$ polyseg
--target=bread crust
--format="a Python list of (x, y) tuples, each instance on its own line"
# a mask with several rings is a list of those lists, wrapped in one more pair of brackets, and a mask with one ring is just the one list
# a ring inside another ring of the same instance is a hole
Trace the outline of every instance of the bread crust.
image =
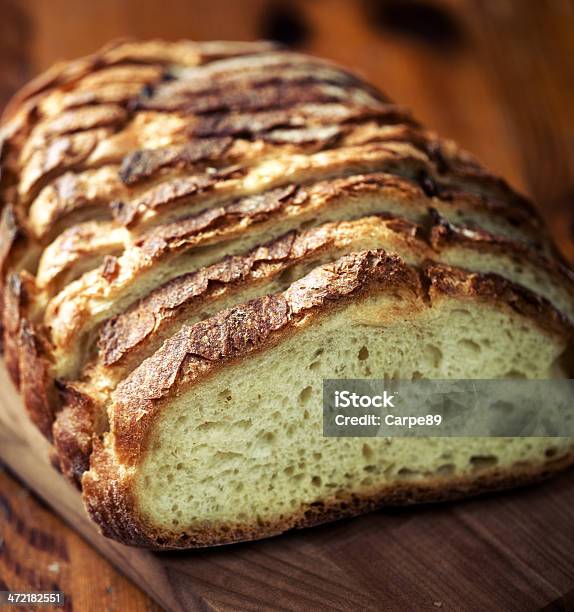
[(123, 184), (118, 179), (116, 166), (107, 165), (99, 168), (81, 173), (68, 172), (64, 174), (43, 189), (31, 205), (29, 210), (28, 225), (35, 238), (44, 244), (52, 241), (62, 234), (66, 229), (74, 226), (83, 221), (87, 222), (93, 217), (104, 219), (111, 219), (112, 215), (109, 203), (124, 197), (125, 191)]
[(89, 469), (89, 461), (93, 448), (93, 441), (98, 439), (100, 432), (107, 429), (107, 414), (93, 397), (83, 392), (81, 384), (64, 383), (60, 385), (60, 390), (63, 408), (59, 412), (52, 425), (52, 436), (58, 459), (58, 466), (63, 475), (80, 489), (82, 475)]
[(21, 318), (18, 332), (18, 360), (20, 391), (24, 405), (31, 420), (48, 440), (52, 441), (52, 428), (56, 411), (59, 405), (59, 396), (52, 373), (52, 365), (49, 358), (49, 351), (46, 346), (46, 342), (33, 324), (25, 318)]
[[(424, 219), (429, 203), (423, 191), (411, 182), (384, 174), (358, 175), (315, 184), (307, 188), (296, 188), (292, 186), (274, 189), (263, 194), (240, 199), (225, 206), (208, 209), (202, 213), (180, 222), (157, 227), (138, 239), (134, 248), (128, 250), (117, 261), (117, 273), (110, 283), (100, 271), (92, 272), (67, 287), (48, 304), (45, 321), (51, 327), (53, 339), (56, 345), (64, 350), (70, 340), (76, 337), (78, 329), (92, 317), (90, 303), (96, 295), (111, 300), (114, 292), (159, 261), (200, 246), (224, 242), (245, 234), (250, 226), (271, 225), (282, 219), (296, 218), (303, 211), (308, 213), (334, 207), (338, 201), (343, 206), (347, 199), (376, 194), (388, 200), (401, 202), (407, 212), (411, 207), (414, 220)], [(50, 274), (44, 274), (44, 266), (40, 264), (38, 279), (40, 286), (45, 286), (60, 269), (52, 262)], [(62, 260), (64, 267), (69, 266), (69, 253), (64, 253)]]
[(502, 256), (507, 255), (518, 260), (524, 261), (545, 271), (559, 285), (564, 287), (566, 291), (574, 297), (574, 273), (565, 263), (561, 257), (552, 257), (528, 246), (522, 242), (493, 234), (480, 228), (473, 228), (455, 225), (449, 222), (434, 209), (430, 209), (432, 224), (428, 239), (432, 247), (437, 251), (467, 245), (475, 245)]
[(384, 228), (388, 233), (386, 248), (391, 253), (398, 246), (410, 250), (420, 261), (440, 256), (441, 251), (460, 247), (512, 258), (538, 269), (564, 287), (569, 296), (574, 299), (574, 274), (561, 264), (534, 252), (518, 242), (494, 236), (484, 231), (477, 231), (449, 224), (437, 213), (425, 243), (423, 227), (403, 219), (377, 216), (362, 218), (353, 222), (338, 222), (324, 225), (299, 234), (291, 232), (275, 241), (257, 248), (245, 256), (234, 256), (195, 272), (182, 275), (161, 286), (120, 314), (107, 321), (101, 329), (98, 340), (99, 358), (105, 366), (121, 365), (122, 360), (130, 356), (131, 351), (185, 310), (189, 311), (195, 303), (200, 309), (214, 293), (218, 297), (227, 292), (277, 276), (298, 263), (313, 260), (330, 250), (336, 253), (336, 248)]
[(56, 293), (75, 279), (81, 277), (84, 272), (104, 264), (103, 260), (108, 256), (121, 254), (130, 241), (129, 233), (125, 229), (110, 223), (89, 221), (71, 227), (65, 231), (50, 245), (43, 251), (36, 275), (36, 284), (39, 290), (45, 292), (49, 295)]
[(208, 62), (241, 55), (250, 55), (271, 52), (279, 48), (274, 43), (266, 42), (216, 43), (210, 42), (204, 43), (187, 41), (169, 42), (158, 40), (143, 42), (126, 39), (119, 39), (110, 43), (94, 54), (73, 61), (57, 64), (31, 81), (18, 92), (6, 107), (2, 118), (4, 123), (12, 121), (17, 113), (30, 112), (30, 107), (34, 108), (54, 89), (69, 86), (111, 67), (136, 66), (168, 66), (174, 64), (193, 67)]
[[(118, 123), (127, 126), (126, 103), (113, 105), (100, 101), (96, 106), (89, 100), (82, 106), (65, 107), (60, 114), (53, 119), (42, 117), (32, 131), (40, 134), (39, 146), (34, 145), (35, 137), (29, 138), (26, 146), (33, 149), (33, 155), (21, 171), (23, 177), (20, 183), (21, 195), (27, 199), (31, 197), (28, 192), (39, 179), (43, 184), (34, 189), (35, 194), (47, 182), (56, 170), (60, 173), (69, 168), (76, 168), (89, 158), (94, 149), (111, 135), (110, 146), (104, 147), (108, 159), (113, 148), (112, 141), (130, 143), (131, 138), (118, 138), (98, 129), (107, 126), (117, 128)], [(453, 143), (439, 140), (428, 132), (413, 132), (415, 123), (408, 115), (402, 116), (399, 108), (388, 103), (384, 97), (353, 75), (334, 67), (329, 63), (287, 53), (277, 53), (282, 75), (289, 62), (304, 74), (302, 95), (309, 95), (308, 79), (322, 79), (327, 85), (336, 82), (361, 88), (361, 107), (353, 103), (353, 94), (349, 87), (340, 95), (348, 112), (355, 113), (354, 121), (364, 113), (378, 113), (383, 122), (401, 123), (404, 136), (397, 139), (408, 141), (425, 151), (441, 173), (460, 175), (462, 179), (483, 184), (480, 190), (494, 191), (504, 200), (514, 201), (520, 199), (501, 180), (493, 177), (485, 171), (467, 154), (458, 150)], [(278, 77), (269, 74), (273, 64), (262, 70), (267, 57), (274, 58), (272, 54), (256, 56), (256, 62), (250, 60), (255, 72), (245, 79), (237, 81), (237, 67), (217, 72), (203, 67), (194, 78), (187, 74), (185, 79), (174, 81), (157, 80), (149, 91), (144, 88), (137, 106), (132, 104), (128, 110), (132, 113), (153, 106), (151, 100), (164, 97), (174, 101), (174, 89), (184, 90), (186, 100), (191, 88), (195, 97), (191, 101), (203, 100), (200, 104), (204, 106), (209, 100), (221, 105), (227, 96), (233, 97), (227, 102), (235, 114), (226, 114), (226, 123), (229, 128), (241, 113), (241, 103), (233, 98), (234, 87), (237, 94), (253, 98), (260, 103), (265, 97), (256, 88), (251, 79), (258, 75), (272, 83), (271, 94), (283, 100), (284, 96), (279, 95), (284, 76)], [(93, 79), (103, 70), (110, 70), (109, 52), (104, 52), (105, 61), (100, 57), (97, 62), (87, 62), (88, 69), (69, 69), (79, 84), (87, 80), (93, 87), (102, 85), (102, 79)], [(296, 131), (275, 130), (273, 134), (264, 130), (268, 141), (279, 143), (278, 137), (287, 138), (284, 144), (295, 144), (300, 141)], [(199, 124), (192, 133), (202, 133), (205, 137), (205, 128), (200, 127), (205, 118), (200, 110), (195, 109)], [(257, 125), (258, 115), (251, 117), (243, 115), (243, 124)], [(213, 78), (219, 74), (227, 76), (220, 85), (214, 85)], [(120, 64), (131, 54), (120, 55), (119, 71), (130, 70)], [(150, 83), (151, 75), (140, 75), (141, 82)], [(47, 136), (69, 137), (44, 142)], [(292, 108), (284, 110), (289, 118), (294, 119)], [(125, 85), (115, 72), (113, 76), (119, 84)], [(131, 71), (143, 68), (136, 63), (131, 67)], [(120, 149), (114, 153), (115, 159), (122, 156)], [(206, 119), (214, 126), (213, 118), (211, 113)], [(520, 198), (521, 203), (525, 208), (530, 205)], [(370, 95), (372, 102), (371, 107), (366, 102)], [(321, 117), (321, 113), (315, 112), (315, 117)], [(245, 63), (245, 58), (241, 58), (237, 61)], [(357, 106), (359, 115), (352, 109)], [(197, 85), (203, 81), (203, 89)], [(209, 68), (218, 67), (212, 63)], [(280, 108), (271, 112), (281, 112)], [(206, 95), (198, 97), (199, 92)]]
[(6, 272), (11, 266), (16, 255), (16, 252), (25, 240), (26, 233), (13, 205), (8, 202), (2, 209), (0, 223), (0, 272), (3, 281)]
[(7, 366), (13, 381), (18, 384), (18, 377), (14, 359), (9, 354), (15, 343), (13, 336), (16, 329), (14, 318), (15, 305), (18, 300), (9, 285), (7, 275), (12, 266), (16, 265), (19, 258), (23, 257), (25, 248), (26, 234), (14, 208), (11, 204), (6, 204), (1, 211), (0, 226), (0, 330), (2, 353), (8, 352), (7, 361)]
[(5, 363), (10, 376), (16, 387), (20, 388), (20, 352), (19, 337), (21, 322), (27, 318), (29, 309), (34, 291), (34, 278), (25, 272), (15, 272), (8, 275), (3, 292), (3, 323), (2, 327), (3, 335), (3, 349)]

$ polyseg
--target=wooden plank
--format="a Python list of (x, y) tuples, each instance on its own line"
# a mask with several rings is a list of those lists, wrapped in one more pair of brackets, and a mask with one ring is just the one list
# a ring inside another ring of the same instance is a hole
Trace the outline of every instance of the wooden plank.
[(2, 367), (0, 371), (0, 459), (8, 465), (91, 544), (167, 610), (191, 610), (213, 607), (219, 610), (303, 610), (374, 610), (431, 609), (442, 605), (447, 609), (483, 610), (487, 609), (532, 610), (568, 595), (574, 587), (574, 475), (567, 474), (539, 487), (456, 504), (381, 512), (309, 530), (289, 533), (271, 540), (189, 552), (153, 553), (126, 547), (100, 537), (85, 515), (78, 493), (48, 463), (49, 446), (26, 418), (18, 396)]
[(158, 612), (162, 609), (106, 560), (35, 495), (0, 467), (0, 590), (25, 591), (63, 591), (66, 595), (65, 610), (147, 610), (151, 612)]

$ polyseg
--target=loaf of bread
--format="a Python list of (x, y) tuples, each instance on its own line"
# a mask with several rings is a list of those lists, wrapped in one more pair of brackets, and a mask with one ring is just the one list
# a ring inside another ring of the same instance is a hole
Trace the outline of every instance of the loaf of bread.
[(81, 488), (87, 510), (105, 535), (128, 544), (157, 548), (187, 548), (259, 538), (388, 505), (448, 499), (530, 482), (573, 464), (574, 446), (571, 438), (376, 438), (322, 437), (322, 380), (331, 378), (472, 379), (569, 377), (568, 358), (574, 319), (574, 277), (558, 253), (533, 205), (450, 141), (440, 139), (362, 79), (330, 63), (263, 43), (122, 42), (79, 61), (58, 65), (23, 89), (6, 109), (2, 130), (0, 251), (2, 334), (5, 363), (32, 420), (53, 444), (56, 461), (67, 478)]

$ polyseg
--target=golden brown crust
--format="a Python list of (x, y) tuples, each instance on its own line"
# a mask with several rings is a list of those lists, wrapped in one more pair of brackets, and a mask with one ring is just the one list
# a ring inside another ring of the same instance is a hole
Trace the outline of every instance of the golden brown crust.
[(45, 437), (51, 440), (52, 436), (52, 427), (59, 400), (57, 390), (53, 379), (48, 347), (35, 328), (27, 319), (21, 319), (18, 333), (18, 348), (20, 391), (24, 405), (30, 418)]
[[(103, 273), (103, 267), (94, 273), (79, 280), (77, 285), (70, 285), (51, 301), (45, 317), (52, 329), (54, 340), (59, 344), (72, 337), (83, 323), (92, 316), (90, 308), (92, 297), (107, 296), (113, 300), (113, 292), (136, 280), (138, 275), (149, 269), (162, 258), (166, 258), (200, 244), (209, 244), (218, 241), (221, 233), (217, 230), (222, 219), (245, 219), (264, 220), (287, 202), (293, 201), (297, 206), (296, 191), (294, 187), (276, 189), (261, 195), (237, 201), (227, 207), (208, 209), (205, 213), (181, 222), (158, 228), (142, 238), (140, 243), (117, 260), (117, 268), (113, 278)], [(57, 260), (45, 272), (41, 264), (38, 277), (41, 287), (47, 286), (54, 278), (54, 272), (59, 274), (62, 268)], [(237, 223), (230, 227), (227, 233), (230, 237), (246, 227), (245, 223), (241, 226)], [(69, 250), (64, 255), (63, 262), (65, 268), (70, 263)], [(83, 240), (80, 247), (87, 243)], [(103, 238), (102, 234), (98, 233), (99, 238)]]
[(3, 207), (1, 212), (0, 227), (0, 272), (3, 280), (6, 271), (9, 267), (17, 249), (25, 240), (26, 234), (17, 212), (12, 204), (8, 203)]
[[(388, 120), (413, 125), (412, 119), (397, 107), (390, 105), (384, 96), (355, 76), (328, 62), (288, 52), (278, 51), (273, 45), (258, 43), (163, 43), (152, 41), (145, 43), (119, 42), (94, 55), (56, 68), (25, 90), (7, 114), (14, 115), (17, 106), (27, 106), (27, 122), (52, 134), (104, 125), (116, 125), (126, 120), (126, 109), (131, 113), (147, 108), (179, 107), (201, 118), (194, 133), (205, 135), (208, 124), (200, 124), (205, 120), (216, 128), (222, 119), (232, 129), (236, 117), (247, 111), (269, 108), (278, 111), (293, 104), (301, 105), (307, 101), (320, 108), (330, 101), (348, 108), (378, 109), (386, 113)], [(94, 146), (93, 137), (77, 133), (78, 142), (56, 141), (49, 146), (56, 161), (49, 167), (41, 155), (26, 172), (21, 189), (24, 194), (39, 179), (59, 166), (62, 170), (85, 159), (89, 140)], [(443, 170), (451, 166), (453, 172), (463, 168), (480, 181), (494, 185), (507, 196), (514, 197), (507, 186), (487, 173), (469, 156), (458, 151), (452, 142), (437, 146), (438, 141), (430, 144), (429, 153)], [(147, 85), (140, 91), (137, 104), (130, 104), (128, 95), (117, 95), (116, 107), (111, 107), (113, 96), (91, 99), (88, 95), (108, 82), (121, 88), (133, 81)], [(178, 63), (196, 68), (166, 73), (173, 78), (165, 79), (160, 67)], [(80, 98), (73, 101), (56, 96), (63, 89), (77, 91)], [(56, 155), (60, 150), (74, 150), (78, 154)], [(55, 129), (49, 127), (52, 120), (65, 127)], [(223, 111), (232, 111), (232, 115), (212, 116)], [(60, 116), (50, 119), (55, 109), (60, 109)], [(258, 123), (244, 116), (243, 123)], [(285, 128), (275, 117), (275, 127)], [(236, 126), (232, 131), (238, 135)]]
[(150, 177), (163, 168), (170, 167), (178, 169), (188, 168), (199, 162), (218, 160), (229, 148), (233, 143), (233, 139), (226, 137), (215, 137), (192, 141), (179, 147), (168, 146), (156, 149), (139, 150), (125, 156), (119, 171), (119, 177), (124, 184), (131, 185)]
[[(162, 82), (162, 74), (151, 84), (141, 79), (142, 87), (136, 97), (128, 98), (125, 85), (119, 77), (117, 72), (109, 75), (124, 92), (114, 92), (122, 104), (114, 104), (98, 99), (98, 103), (86, 96), (82, 105), (78, 105), (79, 99), (73, 101), (52, 95), (53, 99), (43, 100), (43, 105), (28, 108), (28, 117), (22, 120), (23, 126), (31, 126), (24, 131), (28, 139), (23, 138), (22, 129), (5, 130), (8, 144), (13, 148), (23, 147), (19, 155), (22, 177), (20, 184), (20, 198), (29, 202), (49, 180), (67, 169), (80, 167), (89, 157), (96, 147), (108, 139), (108, 160), (122, 158), (122, 144), (129, 147), (129, 138), (114, 138), (113, 133), (124, 126), (129, 132), (132, 117), (151, 108), (146, 102), (155, 89), (159, 91), (172, 87), (172, 83)], [(241, 105), (243, 99), (256, 100), (266, 108), (274, 108), (285, 103), (289, 106), (287, 98), (291, 97), (294, 104), (309, 102), (314, 103), (345, 98), (346, 104), (351, 104), (353, 97), (352, 92), (340, 91), (336, 96), (329, 77), (359, 87), (357, 95), (364, 107), (369, 100), (377, 107), (380, 96), (352, 75), (330, 68), (324, 77), (325, 68), (317, 69), (321, 61), (307, 62), (300, 92), (285, 75), (269, 81), (269, 74), (264, 77), (269, 83), (266, 92), (260, 90), (255, 97), (252, 76), (233, 84), (228, 78), (223, 90), (223, 97), (228, 96), (228, 103)], [(215, 100), (222, 99), (222, 93), (215, 90), (212, 79), (204, 80), (203, 88), (194, 88), (192, 100), (198, 107), (197, 112), (202, 113), (200, 106), (209, 111)], [(84, 75), (79, 82), (86, 81), (87, 90), (102, 86), (102, 82)], [(195, 81), (187, 74), (181, 82), (188, 87)], [(53, 113), (52, 107), (60, 108), (60, 114)], [(395, 106), (391, 112), (396, 116), (398, 111)], [(317, 80), (316, 87), (308, 80)], [(261, 69), (259, 59), (254, 65)], [(167, 98), (174, 99), (173, 93), (169, 93)], [(90, 163), (99, 163), (95, 157)], [(113, 98), (111, 91), (107, 98)], [(117, 150), (112, 154), (114, 146)]]
[(122, 227), (117, 227), (110, 223), (100, 223), (92, 221), (73, 226), (65, 231), (52, 243), (44, 250), (38, 266), (36, 277), (36, 283), (39, 289), (54, 293), (80, 276), (85, 272), (98, 266), (106, 256), (114, 254), (121, 254), (129, 239), (128, 233)]
[(358, 493), (349, 493), (341, 499), (330, 498), (306, 504), (287, 518), (248, 523), (220, 524), (207, 523), (182, 532), (159, 529), (149, 524), (141, 514), (133, 495), (131, 479), (115, 461), (109, 447), (97, 439), (91, 461), (91, 469), (84, 474), (82, 481), (84, 503), (91, 517), (98, 525), (103, 535), (128, 545), (157, 549), (179, 549), (210, 546), (259, 539), (279, 534), (291, 529), (309, 527), (333, 520), (360, 515), (384, 507), (447, 501), (537, 482), (574, 465), (574, 450), (557, 457), (533, 464), (519, 464), (507, 469), (495, 468), (454, 478), (426, 477), (417, 482), (400, 482)]
[[(322, 253), (356, 237), (367, 235), (381, 225), (404, 241), (404, 249), (410, 249), (420, 257), (430, 259), (439, 255), (441, 251), (459, 247), (485, 251), (501, 256), (513, 258), (547, 274), (558, 283), (574, 298), (574, 274), (554, 260), (531, 251), (519, 242), (494, 236), (487, 232), (458, 227), (448, 223), (435, 212), (433, 224), (428, 237), (431, 248), (423, 241), (424, 230), (421, 226), (399, 218), (382, 219), (375, 217), (363, 218), (353, 222), (339, 222), (325, 225), (301, 233), (291, 232), (276, 241), (256, 248), (245, 256), (233, 256), (195, 272), (182, 275), (161, 286), (120, 314), (107, 321), (100, 331), (98, 343), (100, 359), (106, 367), (117, 365), (136, 348), (184, 312), (189, 312), (194, 303), (199, 308), (209, 301), (211, 295), (221, 296), (226, 292), (274, 277), (299, 262), (312, 261)], [(387, 248), (392, 250), (394, 244), (390, 243)]]
[[(62, 138), (47, 142), (39, 148), (35, 147), (32, 157), (24, 168), (20, 189), (22, 196), (28, 199), (28, 192), (38, 179), (41, 183), (30, 192), (32, 196), (52, 178), (52, 171), (57, 171), (56, 176), (70, 168), (81, 166), (111, 133), (93, 128), (125, 120), (122, 107), (116, 107), (114, 111), (123, 115), (116, 118), (105, 105), (70, 110), (56, 119), (61, 125), (55, 130), (45, 123), (40, 125), (41, 131), (63, 136), (70, 129), (89, 128), (87, 132), (74, 132), (68, 139)], [(467, 155), (460, 152), (450, 143), (440, 141), (428, 133), (413, 131), (412, 122), (407, 118), (397, 118), (397, 107), (383, 104), (374, 115), (385, 124), (398, 120), (405, 123), (394, 137), (390, 135), (384, 138), (408, 142), (423, 150), (441, 173), (446, 173), (474, 185), (480, 191), (485, 190), (510, 201), (519, 200), (501, 180), (492, 177)], [(330, 142), (333, 130), (338, 131), (337, 125), (322, 129), (301, 127), (292, 129), (302, 119), (289, 108), (287, 114), (296, 123), (290, 123), (288, 131), (282, 127), (258, 135), (265, 141), (283, 145), (304, 144), (306, 138), (319, 142), (324, 139), (324, 146)], [(133, 147), (132, 137), (116, 139), (113, 135), (104, 156), (108, 162), (123, 157), (122, 146)], [(78, 191), (74, 206), (68, 201), (63, 214), (71, 208), (78, 208), (83, 201), (89, 206), (98, 206), (105, 194), (95, 194), (94, 200)], [(346, 109), (355, 113), (354, 120), (365, 119), (364, 113), (374, 113), (367, 107), (354, 112), (352, 106)], [(181, 158), (173, 148), (165, 154), (171, 159), (175, 157), (175, 166), (181, 166)], [(244, 114), (244, 123), (257, 124), (257, 115), (249, 116)], [(80, 127), (76, 122), (86, 115), (94, 115), (91, 123), (84, 121)], [(227, 124), (232, 126), (234, 115), (226, 113)], [(44, 159), (46, 150), (50, 152), (51, 165)], [(93, 160), (95, 164), (103, 163), (98, 154)], [(198, 116), (200, 132), (203, 115)], [(325, 116), (315, 112), (315, 116), (325, 120)], [(70, 112), (75, 121), (70, 128)], [(520, 199), (522, 208), (529, 207)], [(535, 218), (529, 208), (528, 215)], [(118, 183), (114, 189), (121, 190)]]
[[(100, 167), (101, 159), (96, 158), (96, 167), (78, 172), (67, 172), (49, 182), (32, 202), (29, 211), (30, 226), (38, 238), (44, 240), (47, 235), (55, 237), (66, 223), (84, 219), (107, 218), (112, 216), (113, 202), (137, 199), (139, 192), (147, 187), (141, 183), (162, 180), (168, 174), (178, 177), (183, 171), (196, 173), (200, 182), (213, 185), (218, 179), (230, 179), (234, 173), (238, 175), (238, 168), (231, 174), (228, 168), (238, 160), (245, 166), (288, 147), (299, 152), (325, 147), (341, 133), (342, 127), (330, 126), (309, 129), (289, 130), (290, 138), (299, 138), (298, 142), (288, 141), (286, 135), (283, 143), (267, 144), (260, 140), (252, 142), (238, 140), (232, 141), (229, 136), (204, 138), (188, 142), (183, 141), (183, 126), (176, 124), (173, 133), (167, 137), (165, 129), (142, 143), (138, 142), (138, 124), (133, 124), (133, 139), (125, 129), (121, 135), (122, 139), (109, 147), (104, 156), (106, 165)], [(173, 143), (163, 146), (154, 145), (154, 140), (161, 142), (167, 138)], [(270, 135), (278, 140), (280, 130)], [(146, 148), (134, 148), (134, 139), (136, 145), (144, 144)]]
[[(8, 202), (1, 211), (0, 228), (0, 341), (2, 352), (9, 351), (6, 357), (8, 369), (14, 382), (18, 383), (17, 368), (17, 359), (9, 353), (15, 349), (16, 341), (13, 336), (17, 329), (13, 317), (18, 300), (8, 285), (8, 273), (12, 268), (18, 270), (26, 255), (26, 233), (14, 207)], [(8, 331), (6, 325), (10, 326)]]
[(172, 65), (193, 66), (235, 56), (271, 52), (278, 47), (272, 43), (262, 42), (221, 43), (198, 43), (187, 41), (169, 43), (165, 41), (152, 40), (145, 42), (138, 42), (130, 40), (116, 40), (92, 55), (69, 62), (57, 64), (23, 87), (15, 96), (4, 112), (3, 121), (9, 120), (17, 113), (22, 111), (22, 106), (31, 102), (36, 104), (49, 92), (57, 88), (71, 85), (100, 72), (107, 70), (111, 67), (124, 66), (150, 65), (167, 66)]
[(88, 106), (71, 109), (61, 113), (52, 118), (47, 119), (33, 129), (21, 154), (21, 158), (25, 163), (29, 153), (49, 143), (52, 139), (69, 134), (84, 132), (101, 128), (119, 129), (128, 120), (128, 115), (125, 109), (118, 105), (112, 104), (101, 104), (94, 106)]
[(471, 228), (463, 226), (457, 226), (449, 222), (435, 210), (431, 208), (431, 229), (428, 238), (430, 244), (436, 251), (459, 246), (478, 246), (500, 256), (506, 256), (519, 261), (524, 261), (536, 268), (539, 268), (549, 275), (556, 286), (560, 286), (574, 298), (574, 272), (563, 262), (562, 258), (552, 257), (531, 248), (523, 242), (496, 235), (479, 228)]
[[(379, 112), (377, 121), (382, 122), (382, 127), (370, 122), (348, 127), (337, 123), (337, 112), (331, 124), (315, 124), (314, 112), (307, 112), (303, 108), (291, 110), (292, 127), (280, 128), (259, 134), (253, 141), (243, 140), (245, 134), (231, 142), (228, 137), (212, 137), (188, 142), (185, 135), (186, 123), (178, 119), (169, 130), (156, 119), (150, 118), (147, 127), (144, 121), (134, 121), (117, 136), (113, 135), (107, 140), (105, 131), (71, 134), (75, 138), (86, 140), (91, 134), (96, 136), (91, 148), (85, 150), (80, 158), (63, 161), (67, 154), (64, 137), (59, 138), (34, 149), (24, 169), (25, 176), (30, 172), (42, 175), (43, 170), (38, 168), (45, 151), (52, 151), (50, 157), (57, 171), (54, 175), (50, 169), (34, 190), (29, 212), (31, 228), (38, 237), (43, 239), (47, 231), (57, 235), (59, 225), (75, 219), (69, 213), (76, 213), (75, 218), (109, 217), (111, 213), (109, 203), (115, 199), (135, 201), (132, 207), (137, 207), (142, 180), (157, 182), (167, 173), (177, 178), (182, 171), (193, 171), (203, 190), (247, 173), (249, 166), (264, 159), (293, 153), (314, 152), (346, 144), (356, 146), (362, 143), (392, 141), (411, 142), (410, 130), (402, 126), (385, 126), (392, 119), (390, 111)], [(89, 168), (82, 171), (68, 172), (68, 164)], [(236, 183), (218, 185), (218, 191), (232, 190)], [(355, 119), (371, 116), (363, 110), (355, 114)], [(230, 172), (230, 165), (240, 162), (241, 166)], [(142, 195), (146, 201), (153, 198), (153, 193)], [(167, 140), (172, 144), (162, 146), (156, 145)], [(23, 200), (28, 201), (28, 195), (21, 193)], [(126, 189), (136, 184), (138, 189)], [(322, 121), (329, 117), (318, 115)], [(289, 164), (289, 159), (285, 158), (282, 163)], [(122, 166), (118, 169), (115, 164), (120, 162)], [(254, 125), (258, 118), (252, 116)]]
[(52, 431), (53, 441), (58, 454), (60, 471), (73, 483), (79, 487), (83, 473), (89, 469), (89, 459), (92, 451), (93, 439), (105, 426), (102, 422), (107, 415), (96, 402), (83, 391), (80, 384), (60, 384), (60, 390), (63, 408), (59, 412), (53, 423)]
[(2, 304), (3, 308), (2, 317), (3, 345), (5, 364), (14, 384), (18, 387), (20, 386), (20, 350), (19, 341), (20, 327), (22, 320), (26, 318), (34, 291), (34, 279), (24, 271), (20, 273), (10, 273), (7, 277), (3, 292), (3, 299)]
[(84, 221), (104, 219), (111, 219), (111, 213), (110, 202), (123, 198), (126, 190), (117, 177), (117, 168), (113, 166), (103, 166), (103, 167), (80, 173), (69, 172), (64, 174), (44, 188), (39, 194), (30, 207), (28, 214), (28, 224), (35, 237), (43, 242), (52, 241), (66, 229)]
[(79, 166), (88, 158), (99, 142), (111, 134), (111, 130), (107, 128), (98, 128), (93, 130), (60, 136), (49, 142), (46, 147), (34, 150), (20, 173), (19, 196), (26, 202), (30, 202), (37, 193), (47, 184), (49, 180), (65, 171)]
[(222, 111), (199, 116), (189, 124), (189, 135), (196, 138), (231, 137), (252, 140), (259, 138), (272, 142), (283, 142), (285, 137), (291, 142), (299, 135), (301, 130), (311, 126), (318, 128), (325, 126), (341, 126), (370, 121), (375, 121), (383, 125), (402, 124), (413, 127), (418, 125), (406, 111), (394, 105), (383, 105), (372, 108), (367, 106), (350, 106), (340, 103), (322, 104), (304, 104), (293, 106), (287, 109), (278, 109), (254, 112)]
[(455, 296), (460, 299), (479, 300), (501, 303), (513, 311), (534, 322), (542, 329), (558, 337), (562, 336), (567, 340), (572, 337), (573, 330), (572, 323), (546, 299), (520, 285), (511, 282), (499, 275), (490, 273), (485, 274), (471, 272), (442, 264), (431, 262), (426, 265), (424, 269), (425, 281), (431, 302), (442, 295)]
[(228, 82), (221, 87), (206, 84), (207, 89), (202, 92), (193, 91), (191, 96), (186, 91), (180, 100), (170, 91), (167, 96), (162, 96), (163, 90), (158, 87), (151, 98), (139, 102), (142, 109), (157, 111), (174, 111), (186, 114), (205, 114), (233, 110), (240, 112), (250, 112), (289, 108), (297, 104), (323, 104), (336, 103), (344, 100), (358, 105), (366, 103), (373, 105), (382, 100), (367, 93), (356, 80), (346, 79), (344, 73), (338, 71), (339, 78), (335, 83), (323, 78), (320, 71), (293, 79), (288, 78), (284, 73), (279, 77), (265, 75), (260, 78), (250, 78), (240, 83)]

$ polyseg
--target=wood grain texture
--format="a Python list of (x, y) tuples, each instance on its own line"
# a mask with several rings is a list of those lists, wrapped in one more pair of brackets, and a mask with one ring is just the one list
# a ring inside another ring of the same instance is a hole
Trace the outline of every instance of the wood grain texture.
[(33, 493), (0, 468), (0, 590), (25, 591), (63, 591), (66, 595), (64, 610), (95, 610), (99, 608), (107, 610), (161, 610), (143, 592), (116, 570), (73, 530), (67, 527), (65, 523)]
[[(0, 373), (0, 457), (73, 528), (67, 526), (10, 476), (0, 473), (0, 587), (36, 589), (53, 583), (64, 589), (74, 610), (141, 610), (162, 608), (172, 610), (537, 610), (574, 610), (574, 475), (566, 475), (539, 487), (462, 503), (375, 514), (258, 543), (187, 553), (152, 554), (120, 546), (100, 538), (84, 515), (77, 493), (55, 474), (46, 461), (47, 447), (23, 416), (19, 402), (2, 369)], [(111, 38), (121, 36), (211, 39), (253, 39), (272, 34), (287, 38), (302, 50), (329, 57), (360, 71), (439, 133), (455, 139), (519, 188), (533, 195), (570, 261), (574, 262), (574, 0), (306, 0), (164, 0), (155, 3), (138, 0), (0, 0), (0, 103), (29, 76), (59, 60), (91, 52)], [(122, 573), (147, 592), (144, 596)]]

